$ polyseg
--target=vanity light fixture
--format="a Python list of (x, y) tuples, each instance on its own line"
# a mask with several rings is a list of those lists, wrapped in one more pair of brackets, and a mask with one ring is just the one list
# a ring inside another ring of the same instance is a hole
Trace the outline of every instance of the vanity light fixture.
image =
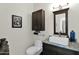
[(63, 5), (61, 4), (58, 5), (58, 7), (56, 7), (54, 5), (53, 9), (57, 9), (62, 10), (60, 9), (67, 8), (69, 5), (69, 3), (64, 4)]

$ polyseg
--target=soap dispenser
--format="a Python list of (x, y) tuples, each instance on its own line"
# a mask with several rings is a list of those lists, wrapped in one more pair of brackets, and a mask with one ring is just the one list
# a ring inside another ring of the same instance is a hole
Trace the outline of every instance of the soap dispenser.
[(75, 36), (75, 32), (72, 30), (70, 33), (70, 42), (75, 42), (76, 41)]

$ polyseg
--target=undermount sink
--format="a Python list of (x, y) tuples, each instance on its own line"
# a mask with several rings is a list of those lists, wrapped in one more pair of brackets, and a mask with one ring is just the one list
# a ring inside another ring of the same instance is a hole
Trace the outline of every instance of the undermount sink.
[(55, 43), (63, 45), (68, 45), (69, 39), (64, 37), (61, 37), (53, 36), (49, 38), (49, 42)]

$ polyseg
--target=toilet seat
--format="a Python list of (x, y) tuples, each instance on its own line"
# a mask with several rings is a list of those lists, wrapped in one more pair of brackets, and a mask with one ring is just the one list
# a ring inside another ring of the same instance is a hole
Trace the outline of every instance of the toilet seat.
[(42, 52), (42, 47), (33, 46), (29, 48), (26, 50), (27, 55), (34, 55), (38, 54)]

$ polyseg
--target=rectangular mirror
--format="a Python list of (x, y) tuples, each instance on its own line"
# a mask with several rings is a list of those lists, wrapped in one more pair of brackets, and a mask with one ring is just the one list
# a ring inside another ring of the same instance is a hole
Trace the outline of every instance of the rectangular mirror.
[(54, 34), (59, 34), (60, 33), (62, 35), (68, 35), (68, 10), (69, 8), (61, 10), (58, 11), (54, 11), (53, 14), (54, 12)]

